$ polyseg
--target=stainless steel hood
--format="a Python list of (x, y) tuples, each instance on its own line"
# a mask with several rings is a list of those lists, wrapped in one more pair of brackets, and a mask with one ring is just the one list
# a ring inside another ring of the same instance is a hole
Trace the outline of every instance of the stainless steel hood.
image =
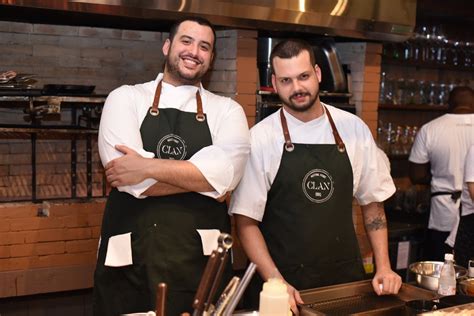
[(145, 21), (156, 21), (160, 23), (188, 15), (199, 15), (207, 18), (214, 24), (227, 27), (273, 31), (298, 32), (372, 40), (402, 41), (408, 38), (412, 33), (415, 25), (416, 15), (416, 0), (262, 0), (258, 1), (254, 0), (67, 0), (0, 0), (0, 12), (4, 8), (32, 8), (50, 11), (54, 10), (59, 14), (63, 12), (70, 12), (110, 16)]

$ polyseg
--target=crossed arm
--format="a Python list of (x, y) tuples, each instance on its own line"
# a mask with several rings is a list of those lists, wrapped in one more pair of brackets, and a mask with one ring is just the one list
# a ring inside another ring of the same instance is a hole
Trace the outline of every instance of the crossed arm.
[(164, 159), (146, 158), (143, 157), (133, 150), (123, 145), (117, 145), (116, 149), (125, 154), (124, 156), (113, 160), (106, 164), (105, 169), (107, 180), (113, 187), (132, 185), (139, 183), (148, 178), (152, 178), (158, 181), (143, 193), (147, 196), (160, 196), (186, 192), (207, 192), (214, 191), (214, 189), (205, 178), (198, 168), (188, 161), (168, 160)]

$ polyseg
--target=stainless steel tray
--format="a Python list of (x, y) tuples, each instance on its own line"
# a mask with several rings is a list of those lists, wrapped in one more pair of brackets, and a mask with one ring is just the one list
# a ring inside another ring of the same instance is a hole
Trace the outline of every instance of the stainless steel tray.
[(301, 316), (323, 315), (369, 315), (373, 316), (378, 315), (404, 315), (405, 311), (405, 302), (418, 299), (430, 300), (436, 298), (436, 293), (407, 284), (403, 284), (397, 295), (377, 296), (373, 290), (372, 285), (370, 280), (362, 281), (331, 286), (301, 291), (300, 293), (305, 304), (301, 306), (300, 313)]

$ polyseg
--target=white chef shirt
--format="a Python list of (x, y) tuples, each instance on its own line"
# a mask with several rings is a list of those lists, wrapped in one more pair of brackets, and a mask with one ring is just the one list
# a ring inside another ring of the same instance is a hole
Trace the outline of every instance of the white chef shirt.
[(461, 198), (462, 208), (462, 216), (470, 215), (474, 213), (474, 203), (469, 193), (467, 182), (474, 182), (474, 143), (469, 149), (465, 159), (465, 161), (463, 187)]
[[(461, 197), (462, 211), (462, 216), (466, 216), (474, 213), (474, 204), (469, 193), (467, 182), (474, 182), (474, 144), (469, 149), (465, 159), (464, 173), (463, 188)], [(446, 241), (446, 243), (452, 247), (454, 247), (456, 237), (460, 219), (458, 219), (454, 227)]]
[[(249, 139), (248, 124), (242, 107), (232, 99), (216, 95), (206, 90), (201, 86), (174, 86), (163, 82), (159, 108), (175, 108), (182, 111), (196, 113), (197, 109), (195, 93), (199, 89), (202, 101), (203, 111), (207, 116), (207, 121), (212, 139), (212, 145), (203, 148), (189, 159), (202, 173), (206, 179), (215, 190), (214, 192), (201, 192), (201, 194), (216, 198), (235, 188), (241, 177), (247, 160), (250, 146)], [(113, 90), (107, 98), (103, 110), (99, 130), (98, 143), (101, 160), (104, 166), (110, 161), (123, 155), (113, 147), (118, 144), (123, 144), (135, 150), (144, 157), (153, 158), (155, 153), (144, 151), (140, 131), (140, 127), (152, 103), (158, 82), (162, 79), (163, 75), (159, 74), (156, 80), (141, 84), (133, 85), (125, 85)], [(119, 191), (126, 192), (136, 197), (143, 198), (142, 193), (157, 182), (153, 179), (147, 179), (136, 185), (118, 187)]]
[[(448, 191), (461, 191), (462, 187), (464, 162), (468, 149), (474, 142), (474, 114), (446, 114), (434, 120), (433, 120), (422, 126), (417, 135), (409, 157), (409, 161), (419, 164), (424, 164), (430, 162), (432, 178), (431, 181), (431, 192)], [(447, 232), (451, 231), (455, 225), (456, 221), (459, 216), (459, 208), (460, 202), (454, 203), (449, 195), (442, 195), (431, 198), (431, 206), (429, 223), (428, 227), (435, 230)]]
[[(230, 214), (241, 214), (259, 221), (263, 218), (267, 197), (267, 193), (270, 189), (278, 171), (283, 151), (284, 138), (280, 120), (280, 115), (278, 111), (251, 128), (251, 146), (250, 157), (243, 178), (231, 197)], [(372, 202), (380, 202), (385, 200), (395, 192), (395, 187), (386, 164), (383, 159), (379, 156), (376, 145), (368, 127), (361, 119), (352, 114), (329, 105), (325, 105), (330, 112), (340, 135), (345, 144), (353, 172), (353, 194), (361, 205), (366, 205)], [(284, 111), (292, 141), (301, 144), (335, 144), (334, 137), (326, 114), (307, 123), (301, 121)]]

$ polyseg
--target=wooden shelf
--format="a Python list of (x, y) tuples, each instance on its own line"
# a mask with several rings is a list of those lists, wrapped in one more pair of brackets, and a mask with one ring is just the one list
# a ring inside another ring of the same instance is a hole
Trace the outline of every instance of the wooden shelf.
[(45, 139), (72, 139), (85, 138), (89, 135), (98, 135), (98, 129), (87, 128), (75, 126), (44, 126), (38, 127), (14, 125), (9, 126), (3, 123), (0, 127), (0, 139), (26, 139), (30, 138), (32, 134), (36, 134), (38, 138)]
[(425, 104), (419, 105), (403, 105), (383, 104), (379, 104), (378, 108), (382, 110), (386, 110), (405, 111), (424, 111), (441, 112), (445, 112), (449, 109), (447, 105), (423, 105)]

